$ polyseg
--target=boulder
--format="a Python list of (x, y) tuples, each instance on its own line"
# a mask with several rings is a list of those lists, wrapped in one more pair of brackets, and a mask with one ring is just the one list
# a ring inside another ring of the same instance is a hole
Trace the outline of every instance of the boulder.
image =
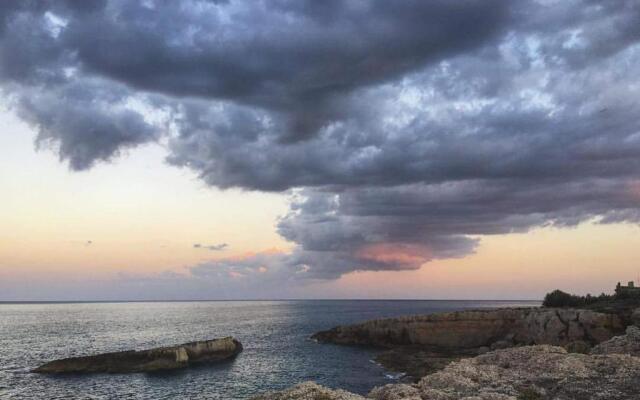
[(607, 341), (603, 342), (596, 346), (591, 351), (592, 354), (627, 354), (640, 357), (640, 328), (633, 325), (627, 326), (626, 335), (616, 336)]
[(104, 353), (90, 356), (74, 357), (51, 361), (36, 368), (31, 372), (42, 373), (89, 373), (102, 372), (113, 373), (146, 372), (184, 368), (195, 363), (214, 362), (234, 357), (243, 350), (241, 343), (234, 338), (226, 337), (226, 338), (192, 342), (170, 347), (161, 347), (147, 350)]

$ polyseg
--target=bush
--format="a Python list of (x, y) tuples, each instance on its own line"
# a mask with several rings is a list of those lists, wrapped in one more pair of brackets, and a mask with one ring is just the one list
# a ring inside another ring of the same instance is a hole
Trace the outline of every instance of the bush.
[(557, 289), (545, 295), (543, 302), (543, 307), (579, 307), (601, 302), (610, 301), (616, 299), (616, 296), (608, 295), (603, 293), (598, 296), (593, 296), (589, 294), (585, 296), (579, 296), (570, 294)]

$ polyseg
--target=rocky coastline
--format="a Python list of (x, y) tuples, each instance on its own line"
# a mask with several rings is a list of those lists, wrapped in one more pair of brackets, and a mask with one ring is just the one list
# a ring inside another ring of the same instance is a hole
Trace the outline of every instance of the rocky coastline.
[(504, 308), (488, 310), (472, 310), (367, 321), (359, 324), (337, 327), (314, 334), (312, 338), (322, 343), (372, 346), (387, 349), (376, 357), (376, 361), (389, 370), (407, 373), (411, 377), (416, 380), (427, 374), (443, 369), (449, 362), (486, 353), (493, 350), (525, 345), (539, 345), (543, 344), (561, 346), (575, 352), (588, 352), (591, 347), (625, 331), (624, 321), (616, 314), (595, 312), (591, 310), (538, 308)]
[(146, 350), (113, 352), (87, 356), (66, 358), (52, 361), (35, 368), (32, 372), (56, 374), (65, 373), (116, 373), (149, 372), (185, 368), (194, 364), (220, 361), (232, 358), (242, 351), (242, 344), (237, 340), (231, 337), (193, 342), (167, 347), (160, 347)]
[(344, 345), (374, 346), (385, 349), (376, 359), (387, 368), (408, 373), (414, 380), (375, 388), (365, 397), (351, 393), (322, 387), (312, 382), (303, 383), (284, 391), (264, 394), (254, 399), (259, 400), (294, 400), (299, 399), (348, 400), (368, 398), (378, 400), (471, 400), (632, 399), (640, 398), (640, 328), (631, 324), (631, 318), (612, 312), (606, 313), (583, 309), (535, 307), (464, 311), (368, 321), (359, 324), (337, 327), (315, 334), (311, 337), (321, 343)]

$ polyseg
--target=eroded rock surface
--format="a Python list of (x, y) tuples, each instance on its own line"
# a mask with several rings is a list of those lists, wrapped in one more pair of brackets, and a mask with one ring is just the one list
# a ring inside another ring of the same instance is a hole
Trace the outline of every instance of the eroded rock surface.
[[(554, 399), (597, 400), (626, 400), (637, 399), (640, 392), (640, 358), (627, 355), (612, 354), (606, 355), (590, 355), (570, 353), (558, 346), (539, 345), (517, 347), (490, 352), (476, 357), (453, 362), (439, 372), (426, 376), (415, 385), (393, 384), (373, 389), (367, 398), (378, 400), (548, 400)], [(261, 400), (296, 400), (301, 399), (330, 400), (339, 399), (358, 400), (363, 398), (355, 394), (327, 389), (312, 383), (306, 383), (285, 391), (263, 395), (255, 398)]]
[(511, 348), (452, 363), (443, 370), (423, 378), (417, 386), (423, 399), (436, 399), (449, 400), (471, 398), (480, 400), (507, 399), (515, 400), (520, 398), (537, 399), (637, 399), (640, 392), (640, 358), (624, 355), (589, 355), (568, 353), (562, 347), (542, 345)]
[(505, 309), (463, 311), (368, 321), (360, 324), (338, 327), (315, 334), (313, 338), (321, 342), (355, 345), (370, 345), (388, 347), (416, 345), (441, 351), (459, 352), (472, 349), (477, 350), (484, 347), (503, 348), (518, 344), (547, 344), (563, 346), (579, 340), (592, 344), (597, 344), (623, 332), (625, 327), (617, 315), (600, 313), (588, 310), (539, 308), (503, 308)]
[(636, 326), (631, 325), (626, 328), (626, 335), (616, 336), (607, 341), (603, 342), (596, 346), (591, 351), (592, 354), (628, 354), (636, 356), (640, 356), (640, 328)]
[(89, 356), (65, 358), (47, 363), (33, 370), (38, 373), (82, 373), (105, 372), (110, 373), (145, 372), (183, 368), (195, 363), (212, 362), (234, 357), (243, 350), (241, 343), (232, 337), (192, 342), (174, 346), (137, 351), (127, 351), (107, 353)]
[(365, 400), (364, 397), (348, 392), (341, 390), (333, 390), (319, 385), (313, 382), (304, 382), (283, 391), (266, 393), (252, 398), (252, 400)]

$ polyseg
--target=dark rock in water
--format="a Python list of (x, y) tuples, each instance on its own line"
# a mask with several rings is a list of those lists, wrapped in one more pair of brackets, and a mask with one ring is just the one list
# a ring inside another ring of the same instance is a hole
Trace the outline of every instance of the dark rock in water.
[(242, 351), (242, 343), (231, 337), (187, 343), (175, 346), (154, 348), (150, 350), (113, 352), (89, 356), (74, 357), (57, 360), (44, 364), (32, 371), (39, 373), (87, 373), (102, 372), (113, 373), (146, 372), (184, 368), (195, 363), (213, 362), (232, 358)]
[(382, 365), (385, 369), (396, 372), (401, 372), (406, 374), (404, 381), (408, 380), (415, 381), (428, 374), (441, 370), (453, 361), (456, 361), (464, 357), (471, 357), (477, 354), (472, 353), (450, 354), (435, 353), (413, 346), (400, 346), (380, 353), (375, 358), (376, 362)]

